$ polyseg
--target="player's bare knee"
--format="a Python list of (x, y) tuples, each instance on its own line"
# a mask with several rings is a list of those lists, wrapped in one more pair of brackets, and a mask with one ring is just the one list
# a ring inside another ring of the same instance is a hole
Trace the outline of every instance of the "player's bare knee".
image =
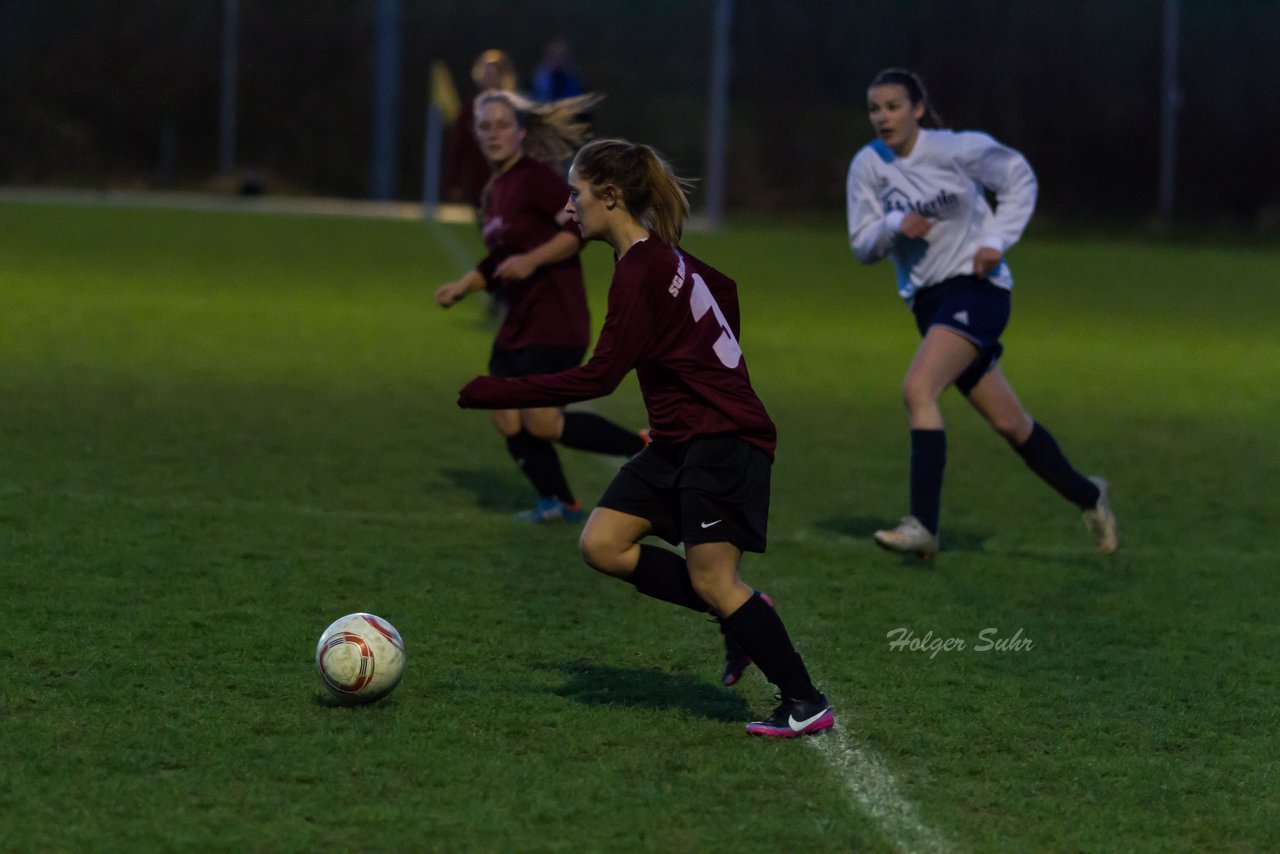
[(909, 413), (915, 413), (923, 411), (936, 405), (936, 396), (928, 383), (908, 377), (903, 386), (902, 397), (904, 406)]
[(559, 437), (559, 432), (554, 429), (554, 425), (538, 419), (531, 419), (524, 422), (524, 429), (535, 438), (550, 441), (556, 441)]
[(1018, 414), (997, 416), (989, 419), (989, 423), (992, 429), (1010, 443), (1016, 446), (1024, 442), (1031, 432), (1033, 424), (1030, 418), (1023, 414)]
[(611, 536), (597, 532), (589, 525), (583, 531), (579, 539), (579, 548), (582, 558), (587, 565), (596, 571), (613, 576), (621, 575), (624, 571), (621, 560), (622, 550)]

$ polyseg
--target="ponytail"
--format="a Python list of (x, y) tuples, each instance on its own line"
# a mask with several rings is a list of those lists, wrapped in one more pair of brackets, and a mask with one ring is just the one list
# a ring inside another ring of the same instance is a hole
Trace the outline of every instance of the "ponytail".
[(899, 85), (904, 87), (913, 106), (923, 104), (925, 111), (920, 126), (938, 128), (945, 127), (945, 123), (934, 107), (921, 79), (916, 72), (903, 68), (889, 68), (877, 73), (867, 88), (883, 85)]
[(572, 165), (575, 174), (590, 185), (593, 193), (607, 185), (616, 187), (627, 210), (642, 225), (654, 233), (664, 244), (675, 246), (681, 238), (684, 224), (690, 213), (687, 191), (691, 186), (691, 181), (676, 176), (670, 165), (651, 146), (614, 139), (589, 141), (577, 154)]

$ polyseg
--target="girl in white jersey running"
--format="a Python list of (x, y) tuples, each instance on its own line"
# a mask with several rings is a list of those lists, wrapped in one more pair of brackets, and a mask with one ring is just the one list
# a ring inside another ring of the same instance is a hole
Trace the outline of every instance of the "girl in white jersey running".
[[(875, 541), (884, 548), (930, 558), (939, 548), (940, 495), (947, 448), (938, 398), (952, 384), (1042, 479), (1082, 510), (1085, 523), (1103, 554), (1118, 548), (1117, 525), (1102, 478), (1084, 477), (1070, 465), (1050, 433), (1027, 414), (996, 361), (1004, 349), (998, 340), (1009, 318), (1012, 278), (1003, 254), (1019, 239), (1033, 212), (1038, 183), (1024, 156), (981, 132), (954, 132), (923, 127), (940, 124), (917, 74), (903, 69), (888, 69), (875, 76), (868, 89), (868, 115), (878, 138), (860, 150), (852, 160), (846, 182), (849, 241), (854, 255), (866, 265), (888, 256), (896, 269), (898, 292), (913, 310), (922, 339), (904, 379), (903, 394), (911, 429), (910, 512), (897, 527), (875, 532)], [(995, 209), (986, 201), (985, 189), (996, 195)]]

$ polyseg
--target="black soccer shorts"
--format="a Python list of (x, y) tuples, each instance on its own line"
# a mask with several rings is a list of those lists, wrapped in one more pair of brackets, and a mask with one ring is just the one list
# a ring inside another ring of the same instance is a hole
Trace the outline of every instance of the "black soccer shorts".
[(540, 374), (555, 373), (577, 367), (581, 364), (586, 351), (585, 347), (546, 345), (535, 345), (514, 349), (504, 348), (494, 344), (492, 348), (488, 369), (489, 375), (497, 377), (519, 377)]
[(653, 443), (625, 464), (599, 501), (597, 505), (650, 520), (654, 534), (675, 546), (727, 541), (743, 551), (764, 552), (766, 547), (772, 459), (765, 452), (736, 436), (715, 436), (677, 444)]

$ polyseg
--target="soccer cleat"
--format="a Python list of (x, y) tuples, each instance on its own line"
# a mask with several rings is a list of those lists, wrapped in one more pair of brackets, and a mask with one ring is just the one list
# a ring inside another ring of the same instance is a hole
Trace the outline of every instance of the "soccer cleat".
[(932, 558), (939, 549), (939, 537), (929, 531), (916, 517), (909, 515), (902, 518), (900, 524), (892, 529), (876, 531), (873, 536), (876, 543), (883, 548), (902, 553), (916, 554), (927, 560)]
[[(722, 675), (722, 686), (731, 687), (739, 681), (747, 667), (751, 666), (752, 660), (738, 644), (725, 635), (724, 639), (725, 647), (725, 654), (724, 667)], [(760, 593), (762, 600), (771, 607), (773, 607), (773, 601), (766, 593)], [(721, 632), (725, 631), (721, 620)]]
[(1107, 481), (1099, 477), (1093, 476), (1088, 478), (1099, 490), (1099, 497), (1094, 507), (1084, 510), (1082, 514), (1085, 525), (1094, 539), (1099, 551), (1104, 554), (1114, 553), (1119, 546), (1117, 520), (1109, 502)]
[(576, 501), (571, 505), (566, 504), (562, 501), (554, 497), (539, 497), (533, 509), (514, 514), (514, 519), (535, 524), (562, 522), (576, 523), (582, 520), (584, 513), (581, 503)]
[(786, 699), (779, 697), (781, 703), (766, 720), (748, 723), (745, 730), (749, 734), (775, 738), (790, 738), (802, 735), (818, 733), (834, 726), (835, 720), (834, 714), (824, 695), (819, 695), (819, 702), (808, 702), (796, 699)]

